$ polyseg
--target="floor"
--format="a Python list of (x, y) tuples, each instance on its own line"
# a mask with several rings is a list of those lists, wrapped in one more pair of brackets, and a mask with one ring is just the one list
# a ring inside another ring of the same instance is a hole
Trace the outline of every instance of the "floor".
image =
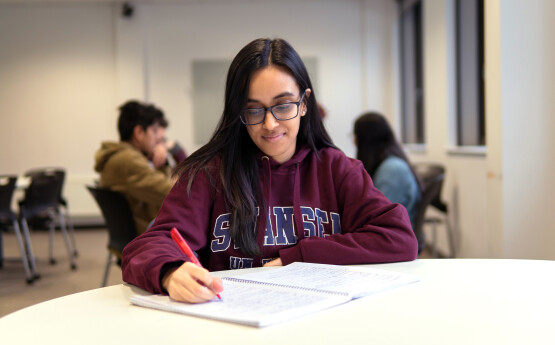
[[(58, 264), (50, 265), (48, 257), (48, 231), (32, 231), (31, 236), (32, 245), (36, 260), (37, 270), (42, 277), (31, 284), (27, 284), (14, 232), (3, 233), (5, 262), (0, 270), (0, 317), (25, 307), (62, 296), (100, 287), (108, 252), (106, 246), (108, 239), (107, 231), (101, 227), (92, 229), (81, 229), (74, 231), (79, 256), (76, 258), (77, 270), (71, 270), (62, 235), (57, 230), (54, 245), (54, 255)], [(111, 267), (107, 285), (122, 284), (120, 267), (113, 263)]]
[[(62, 236), (57, 230), (55, 238), (54, 253), (58, 264), (50, 265), (48, 258), (48, 231), (33, 231), (31, 235), (32, 246), (36, 257), (37, 270), (42, 277), (31, 284), (26, 283), (25, 277), (15, 236), (13, 232), (3, 233), (5, 262), (0, 271), (0, 317), (21, 309), (44, 301), (71, 294), (100, 287), (108, 252), (106, 248), (108, 237), (106, 229), (102, 228), (75, 230), (78, 255), (76, 259), (77, 269), (71, 271)], [(107, 285), (122, 284), (120, 267), (112, 263)], [(420, 257), (425, 258), (432, 257), (428, 251), (424, 250)]]

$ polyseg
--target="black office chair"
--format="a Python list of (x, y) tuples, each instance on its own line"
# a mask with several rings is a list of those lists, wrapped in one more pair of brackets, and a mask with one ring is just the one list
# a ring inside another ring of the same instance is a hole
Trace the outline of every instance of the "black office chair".
[(101, 284), (102, 287), (106, 286), (107, 280), (114, 255), (121, 264), (122, 252), (127, 244), (137, 236), (135, 224), (132, 212), (128, 202), (124, 195), (118, 192), (110, 190), (106, 188), (87, 186), (87, 188), (93, 196), (101, 210), (109, 233), (108, 256)]
[[(71, 242), (71, 246), (73, 250), (73, 254), (76, 258), (78, 255), (75, 238), (74, 231), (73, 223), (70, 216), (69, 211), (69, 205), (67, 201), (62, 195), (65, 179), (65, 169), (58, 167), (50, 167), (48, 168), (41, 168), (30, 170), (25, 173), (25, 176), (32, 178), (33, 176), (47, 173), (52, 174), (58, 179), (58, 206), (57, 211), (60, 215), (64, 217), (65, 225), (69, 235)], [(52, 231), (50, 234), (50, 250), (52, 254), (53, 248), (54, 234)], [(46, 217), (47, 222), (48, 221), (48, 217)], [(60, 227), (63, 225), (59, 223)], [(41, 220), (44, 222), (44, 218)], [(42, 221), (39, 219), (39, 223)], [(53, 256), (50, 257), (53, 259)]]
[[(27, 282), (29, 284), (33, 282), (35, 278), (31, 272), (25, 248), (27, 241), (24, 241), (21, 233), (16, 214), (11, 210), (11, 204), (14, 190), (16, 189), (17, 176), (3, 175), (0, 178), (0, 222), (6, 222), (11, 223), (16, 236), (20, 251)], [(3, 235), (1, 230), (0, 232), (0, 267), (3, 266), (3, 261), (4, 257), (3, 250)]]
[[(59, 178), (52, 172), (46, 171), (41, 173), (37, 173), (30, 176), (31, 181), (29, 185), (25, 190), (24, 199), (19, 202), (19, 214), (22, 228), (25, 236), (29, 236), (29, 226), (27, 220), (33, 217), (43, 215), (47, 215), (50, 220), (49, 224), (50, 238), (49, 254), (51, 265), (56, 263), (53, 254), (53, 236), (55, 228), (55, 222), (56, 216), (60, 224), (60, 227), (65, 243), (69, 258), (70, 266), (72, 270), (77, 268), (74, 259), (73, 251), (65, 225), (64, 219), (59, 210), (59, 202), (58, 198), (59, 192)], [(31, 270), (35, 276), (38, 276), (36, 269), (36, 265), (30, 240), (27, 246)]]
[[(434, 186), (434, 192), (428, 204), (433, 207), (439, 212), (440, 216), (427, 216), (426, 218), (425, 209), (423, 212), (422, 227), (426, 224), (432, 224), (432, 241), (433, 245), (432, 250), (432, 255), (437, 258), (437, 225), (443, 223), (445, 227), (448, 238), (450, 253), (450, 257), (455, 257), (455, 250), (453, 234), (449, 221), (447, 212), (448, 208), (446, 204), (441, 199), (441, 195), (445, 173), (445, 169), (442, 165), (434, 163), (417, 163), (413, 165), (414, 171), (419, 178), (422, 184), (424, 189), (431, 184), (436, 184), (439, 186)], [(436, 181), (438, 176), (442, 176), (440, 180)]]

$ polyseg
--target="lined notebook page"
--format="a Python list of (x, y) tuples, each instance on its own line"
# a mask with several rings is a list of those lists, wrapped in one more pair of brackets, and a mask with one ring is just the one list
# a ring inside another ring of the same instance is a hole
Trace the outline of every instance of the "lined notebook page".
[(224, 290), (221, 294), (222, 300), (216, 298), (208, 303), (193, 304), (177, 302), (167, 296), (157, 295), (135, 295), (131, 297), (131, 302), (137, 305), (162, 310), (254, 326), (262, 327), (292, 319), (347, 302), (351, 299), (347, 294), (333, 294), (303, 289), (292, 289), (286, 287), (232, 280), (224, 280)]
[(214, 319), (261, 327), (292, 319), (347, 302), (354, 298), (418, 281), (417, 277), (400, 273), (361, 267), (328, 265), (305, 263), (295, 263), (287, 266), (254, 272), (231, 277), (222, 277), (224, 289), (221, 294), (222, 300), (216, 298), (209, 302), (198, 304), (180, 303), (167, 296), (157, 295), (133, 295), (130, 302), (140, 306)]
[(238, 276), (241, 279), (299, 287), (341, 292), (347, 293), (354, 298), (362, 297), (382, 290), (412, 283), (420, 279), (415, 276), (396, 272), (364, 267), (328, 265), (297, 262), (280, 268), (247, 274)]

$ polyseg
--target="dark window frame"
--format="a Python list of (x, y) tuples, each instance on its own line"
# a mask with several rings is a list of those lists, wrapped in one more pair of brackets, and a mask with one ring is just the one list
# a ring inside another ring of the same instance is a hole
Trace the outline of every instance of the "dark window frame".
[[(423, 30), (423, 13), (421, 0), (398, 0), (400, 24), (400, 50), (401, 84), (401, 137), (403, 143), (412, 144), (421, 144), (425, 143), (424, 89)], [(408, 85), (409, 81), (406, 74), (409, 73), (407, 64), (408, 54), (412, 55), (413, 59), (410, 63), (410, 67), (413, 73), (411, 76), (414, 81), (414, 85)], [(409, 28), (411, 36), (406, 38), (405, 21), (406, 16), (413, 16), (412, 27)], [(406, 49), (409, 39), (412, 39), (414, 51), (407, 52)], [(410, 102), (412, 97), (414, 103)], [(408, 118), (412, 116), (415, 118)]]
[[(458, 146), (485, 146), (486, 142), (485, 103), (485, 81), (484, 74), (485, 52), (484, 25), (484, 7), (483, 0), (476, 0), (476, 12), (477, 30), (475, 39), (476, 45), (476, 63), (477, 67), (475, 71), (463, 71), (463, 65), (461, 60), (463, 60), (461, 23), (462, 17), (461, 5), (462, 1), (473, 1), (471, 0), (455, 0), (455, 30), (456, 40), (455, 44), (456, 74), (456, 123), (457, 127), (456, 134), (456, 142)], [(473, 114), (471, 119), (465, 117), (469, 114), (463, 114), (463, 79), (462, 75), (467, 72), (473, 72), (477, 81), (476, 86), (478, 93), (476, 101), (478, 105), (477, 108), (477, 114)], [(471, 122), (476, 128), (476, 133), (469, 133), (465, 132), (465, 122)], [(469, 58), (466, 54), (465, 58)]]

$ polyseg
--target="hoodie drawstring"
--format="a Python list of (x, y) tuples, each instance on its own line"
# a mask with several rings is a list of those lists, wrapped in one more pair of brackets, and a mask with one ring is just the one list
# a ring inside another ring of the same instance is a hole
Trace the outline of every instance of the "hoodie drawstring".
[[(267, 208), (269, 205), (264, 201), (268, 200), (268, 204), (270, 202), (271, 194), (271, 169), (269, 159), (266, 155), (262, 157), (264, 182), (263, 185), (262, 198), (259, 203), (259, 216), (257, 229), (266, 229), (267, 221), (269, 217)], [(265, 235), (265, 231), (263, 230), (259, 232), (261, 238), (260, 240), (263, 244), (263, 239)]]
[[(300, 190), (300, 162), (296, 162), (295, 165), (293, 192), (293, 211), (294, 225), (296, 230), (297, 242), (304, 238), (304, 230), (301, 211)], [(264, 168), (264, 188), (265, 200), (267, 200), (268, 204), (262, 203), (260, 209), (264, 209), (259, 211), (260, 215), (265, 228), (268, 217), (268, 211), (269, 203), (271, 202), (272, 192), (271, 178), (272, 172), (269, 158), (263, 155), (262, 159)]]
[(302, 216), (300, 207), (300, 164), (301, 163), (297, 162), (295, 172), (293, 198), (293, 203), (295, 223), (298, 233), (298, 241), (304, 238), (304, 229), (302, 220)]

